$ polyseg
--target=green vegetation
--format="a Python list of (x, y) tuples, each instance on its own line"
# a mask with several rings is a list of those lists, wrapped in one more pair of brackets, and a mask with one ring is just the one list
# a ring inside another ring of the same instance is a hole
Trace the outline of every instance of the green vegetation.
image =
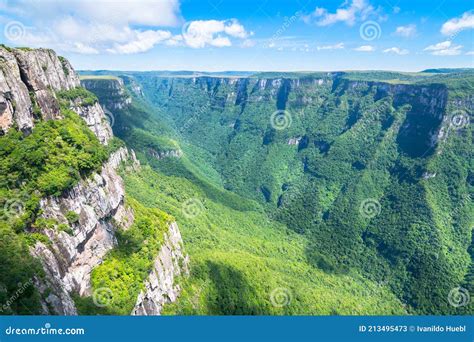
[(79, 100), (80, 101), (80, 105), (86, 106), (90, 106), (95, 104), (98, 100), (96, 96), (95, 95), (84, 88), (80, 87), (76, 88), (57, 92), (57, 96), (62, 100), (71, 101), (75, 101)]
[[(221, 203), (229, 200), (225, 190), (220, 190), (221, 199), (210, 200), (207, 195), (208, 190), (182, 177), (163, 175), (144, 165), (141, 173), (123, 171), (127, 193), (148, 207), (158, 207), (174, 216), (178, 223), (184, 239), (184, 245), (191, 258), (191, 277), (182, 279), (183, 292), (177, 304), (165, 307), (165, 314), (348, 314), (404, 313), (402, 306), (387, 289), (364, 279), (356, 274), (327, 274), (313, 267), (306, 262), (305, 252), (306, 240), (277, 222), (270, 220), (259, 209), (259, 205), (255, 202), (253, 210), (237, 210)], [(186, 216), (183, 212), (183, 203), (190, 198), (200, 200), (204, 210), (194, 217)], [(275, 306), (271, 300), (281, 291), (288, 294), (289, 305)], [(248, 201), (234, 195), (235, 207), (239, 201)]]
[(126, 230), (117, 231), (118, 246), (107, 255), (103, 263), (94, 269), (91, 276), (92, 287), (96, 294), (100, 295), (101, 289), (107, 288), (106, 298), (100, 298), (109, 305), (95, 306), (92, 297), (74, 297), (80, 314), (110, 314), (129, 315), (134, 307), (137, 297), (153, 265), (153, 261), (161, 247), (163, 240), (163, 234), (167, 231), (168, 225), (173, 219), (162, 211), (145, 207), (136, 200), (129, 197), (127, 202), (133, 210), (136, 218), (132, 226)]
[[(82, 177), (86, 177), (92, 172), (99, 169), (108, 156), (108, 150), (102, 146), (96, 137), (89, 129), (84, 121), (75, 113), (62, 107), (63, 120), (38, 121), (31, 134), (26, 136), (15, 128), (11, 128), (8, 133), (0, 138), (0, 207), (4, 210), (0, 211), (0, 234), (2, 238), (0, 244), (1, 265), (0, 274), (0, 303), (4, 304), (12, 297), (14, 302), (1, 313), (16, 314), (34, 314), (40, 311), (39, 296), (32, 284), (34, 278), (42, 275), (40, 262), (32, 258), (28, 251), (28, 246), (33, 246), (37, 240), (49, 245), (49, 239), (41, 233), (45, 228), (61, 230), (71, 234), (72, 230), (69, 226), (50, 219), (40, 218), (39, 202), (41, 198), (52, 195), (58, 195), (78, 182)], [(68, 218), (72, 224), (77, 221), (77, 214), (68, 214)], [(18, 284), (24, 284), (32, 282), (25, 290), (19, 290)], [(73, 91), (77, 94), (86, 94), (81, 91)]]
[[(174, 215), (177, 219), (193, 263), (191, 279), (183, 280), (185, 289), (178, 303), (167, 309), (169, 313), (305, 313), (326, 312), (308, 309), (315, 304), (308, 298), (299, 306), (277, 310), (267, 302), (269, 287), (286, 284), (299, 297), (298, 288), (325, 286), (300, 284), (298, 273), (286, 278), (291, 267), (268, 266), (266, 247), (280, 229), (288, 234), (287, 227), (298, 234), (289, 236), (302, 243), (297, 252), (287, 246), (280, 248), (280, 257), (291, 260), (291, 254), (303, 263), (294, 267), (304, 269), (309, 282), (328, 277), (347, 277), (353, 289), (363, 282), (385, 284), (384, 288), (405, 304), (408, 312), (415, 314), (455, 314), (472, 313), (473, 305), (457, 308), (448, 304), (448, 293), (455, 287), (473, 288), (473, 267), (472, 229), (474, 214), (471, 198), (473, 193), (473, 171), (472, 124), (459, 128), (448, 127), (448, 137), (433, 145), (432, 139), (443, 126), (445, 130), (452, 111), (470, 112), (469, 96), (473, 83), (469, 75), (456, 73), (446, 75), (379, 72), (354, 73), (348, 72), (330, 75), (306, 74), (296, 79), (297, 75), (290, 75), (272, 84), (271, 78), (263, 88), (254, 77), (232, 81), (212, 77), (172, 79), (140, 73), (132, 75), (145, 94), (144, 98), (133, 97), (142, 107), (116, 113), (115, 133), (138, 151), (142, 162), (147, 163), (157, 172), (156, 179), (146, 189), (141, 183), (154, 179), (152, 171), (140, 180), (127, 174), (127, 190), (137, 198)], [(157, 136), (177, 142), (185, 155), (179, 159), (153, 159), (146, 150)], [(199, 197), (205, 208), (203, 215), (191, 221), (180, 214), (180, 205), (189, 197)], [(269, 120), (275, 109), (285, 109), (291, 116), (291, 125), (282, 130), (274, 129)], [(373, 216), (364, 216), (363, 205), (369, 199), (379, 207)], [(264, 229), (269, 241), (260, 241), (255, 249), (259, 229)], [(435, 107), (429, 107), (430, 99), (438, 99)], [(352, 298), (342, 295), (345, 303), (351, 303)], [(133, 138), (133, 131), (140, 132), (138, 140)], [(241, 301), (236, 293), (247, 293)], [(295, 145), (288, 144), (291, 139), (298, 141)], [(451, 106), (455, 98), (458, 107)], [(378, 305), (378, 312), (386, 312)], [(337, 310), (345, 314), (351, 310)], [(283, 241), (280, 235), (274, 241)]]
[(79, 221), (79, 216), (76, 212), (72, 211), (68, 211), (65, 216), (69, 223), (71, 224), (75, 223)]

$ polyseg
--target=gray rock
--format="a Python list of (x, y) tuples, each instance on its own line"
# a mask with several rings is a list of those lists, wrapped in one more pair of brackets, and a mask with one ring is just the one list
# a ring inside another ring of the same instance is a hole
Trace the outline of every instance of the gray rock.
[(179, 295), (181, 290), (180, 286), (176, 282), (176, 277), (182, 275), (188, 275), (188, 256), (184, 254), (182, 246), (183, 242), (177, 224), (174, 222), (170, 224), (168, 232), (165, 236), (163, 244), (158, 255), (154, 261), (154, 267), (145, 283), (145, 290), (139, 294), (134, 308), (131, 315), (160, 315), (165, 304), (175, 302)]
[(70, 108), (84, 119), (88, 126), (94, 133), (98, 138), (101, 143), (106, 145), (113, 135), (112, 130), (104, 112), (101, 106), (97, 103), (90, 106), (85, 106), (75, 102), (72, 102)]
[(53, 50), (45, 49), (34, 49), (28, 50), (14, 49), (13, 52), (17, 60), (22, 75), (22, 79), (28, 89), (34, 93), (37, 102), (41, 110), (44, 119), (55, 119), (60, 118), (59, 104), (54, 92), (62, 90), (69, 90), (74, 88), (80, 86), (79, 79), (67, 60), (64, 59), (61, 61)]
[(56, 314), (75, 314), (75, 310), (71, 309), (72, 300), (70, 294), (74, 292), (83, 295), (91, 295), (90, 276), (92, 269), (101, 263), (105, 254), (116, 245), (115, 231), (120, 227), (127, 228), (132, 224), (134, 219), (132, 211), (124, 205), (124, 188), (123, 181), (116, 171), (119, 164), (129, 158), (128, 150), (121, 148), (112, 155), (99, 173), (79, 182), (76, 186), (59, 197), (49, 197), (41, 200), (40, 206), (43, 211), (42, 217), (54, 219), (59, 223), (69, 224), (66, 218), (67, 213), (71, 211), (79, 215), (79, 221), (70, 225), (74, 235), (48, 228), (45, 232), (51, 242), (50, 249), (38, 242), (30, 252), (42, 261), (47, 277), (45, 287), (51, 287), (53, 296), (47, 296), (46, 301)]
[[(63, 58), (59, 58), (53, 50), (45, 49), (7, 49), (0, 46), (0, 130), (6, 132), (15, 123), (21, 131), (30, 132), (34, 125), (33, 105), (30, 95), (34, 98), (40, 110), (42, 119), (61, 119), (60, 107), (55, 92), (73, 89), (80, 86), (79, 78), (67, 60)], [(83, 105), (78, 101), (71, 101), (71, 109), (81, 116), (103, 144), (107, 144), (112, 136), (112, 131), (105, 114), (99, 104), (90, 105)]]
[(27, 86), (21, 81), (20, 70), (17, 61), (13, 53), (9, 52), (4, 48), (0, 46), (0, 130), (6, 132), (15, 122), (19, 129), (25, 131), (30, 131), (33, 125), (32, 105)]

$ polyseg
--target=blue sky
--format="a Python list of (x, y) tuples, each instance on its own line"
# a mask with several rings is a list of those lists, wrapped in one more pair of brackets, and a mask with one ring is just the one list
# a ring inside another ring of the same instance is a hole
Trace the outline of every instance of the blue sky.
[(283, 71), (306, 70), (390, 70), (413, 71), (437, 67), (474, 67), (474, 12), (471, 1), (453, 0), (346, 0), (287, 0), (239, 0), (184, 0), (100, 1), (20, 0), (12, 1), (0, 0), (1, 42), (13, 46), (50, 47), (70, 59), (76, 69), (155, 70), (191, 70), (212, 71), (235, 70), (268, 70)]

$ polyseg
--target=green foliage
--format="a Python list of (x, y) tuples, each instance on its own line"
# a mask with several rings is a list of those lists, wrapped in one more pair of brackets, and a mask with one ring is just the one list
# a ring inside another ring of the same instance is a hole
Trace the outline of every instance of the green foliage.
[(72, 224), (73, 224), (79, 221), (79, 216), (76, 212), (72, 211), (68, 211), (65, 216), (69, 223)]
[[(158, 207), (174, 216), (182, 233), (186, 250), (190, 257), (190, 278), (183, 277), (180, 281), (183, 290), (177, 303), (165, 307), (164, 314), (328, 314), (336, 312), (340, 314), (382, 313), (391, 314), (404, 312), (401, 304), (386, 289), (364, 279), (357, 274), (345, 275), (331, 275), (315, 268), (306, 262), (305, 251), (306, 240), (277, 222), (268, 219), (256, 202), (251, 210), (237, 210), (237, 204), (225, 206), (217, 196), (214, 201), (207, 197), (207, 190), (180, 176), (168, 176), (154, 171), (144, 165), (139, 173), (128, 171), (123, 173), (127, 194), (149, 207)], [(290, 291), (291, 305), (280, 307), (273, 305), (271, 300), (272, 292), (282, 287)], [(186, 216), (183, 212), (183, 203), (190, 198), (199, 199), (204, 209), (195, 217)], [(234, 196), (233, 201), (242, 203), (247, 200)], [(221, 189), (223, 197), (226, 191)]]
[(68, 61), (62, 56), (58, 56), (59, 61), (60, 60), (64, 74), (67, 76), (69, 76), (69, 69), (67, 65)]
[(60, 100), (67, 101), (75, 101), (80, 100), (80, 105), (87, 106), (91, 106), (98, 102), (97, 97), (92, 93), (82, 87), (78, 87), (70, 90), (65, 90), (57, 92), (56, 94)]
[(157, 209), (147, 208), (132, 198), (128, 198), (127, 202), (134, 211), (135, 220), (132, 226), (126, 230), (117, 231), (118, 246), (107, 255), (103, 263), (94, 269), (91, 276), (92, 289), (99, 292), (108, 289), (107, 305), (103, 307), (90, 304), (90, 299), (80, 299), (76, 301), (81, 314), (112, 314), (129, 315), (134, 307), (138, 295), (143, 286), (144, 282), (152, 268), (154, 259), (157, 255), (163, 241), (163, 235), (172, 219), (171, 217)]
[[(49, 245), (49, 239), (40, 232), (45, 229), (58, 229), (71, 234), (72, 230), (67, 224), (61, 224), (51, 219), (38, 218), (40, 198), (51, 195), (58, 195), (78, 182), (81, 177), (86, 177), (92, 172), (99, 169), (108, 156), (107, 151), (79, 116), (71, 111), (63, 110), (64, 119), (37, 122), (31, 134), (26, 136), (12, 127), (6, 135), (0, 137), (0, 205), (2, 209), (0, 216), (0, 251), (1, 257), (0, 288), (7, 291), (0, 291), (0, 305), (4, 304), (16, 291), (22, 292), (6, 312), (14, 314), (37, 314), (40, 309), (37, 293), (33, 285), (21, 290), (14, 284), (23, 283), (41, 275), (41, 269), (38, 265), (38, 261), (30, 256), (27, 248), (38, 242)], [(77, 215), (67, 215), (71, 222), (77, 221)]]
[[(41, 277), (42, 271), (39, 261), (32, 258), (28, 251), (28, 240), (21, 235), (16, 234), (6, 222), (0, 220), (0, 273), (1, 275), (0, 280), (0, 315), (17, 314), (25, 315), (38, 314), (41, 308), (39, 300), (39, 296), (33, 284), (34, 277)], [(36, 237), (30, 236), (29, 239)]]
[[(171, 78), (145, 74), (132, 75), (142, 88), (153, 112), (146, 121), (171, 128), (160, 132), (137, 121), (128, 121), (128, 128), (118, 132), (130, 146), (134, 143), (130, 133), (137, 127), (155, 136), (164, 135), (178, 142), (185, 155), (180, 159), (154, 160), (147, 155), (146, 142), (136, 146), (142, 161), (147, 162), (164, 177), (143, 188), (138, 180), (126, 176), (128, 190), (143, 201), (148, 201), (177, 217), (187, 246), (197, 246), (198, 252), (189, 247), (194, 273), (186, 285), (181, 300), (168, 312), (193, 313), (224, 313), (219, 301), (231, 308), (227, 313), (256, 313), (275, 312), (262, 301), (255, 305), (254, 297), (262, 298), (259, 277), (281, 284), (280, 272), (273, 269), (266, 275), (258, 272), (265, 267), (253, 258), (263, 250), (250, 248), (255, 241), (234, 236), (252, 215), (258, 215), (259, 227), (271, 216), (266, 233), (275, 232), (280, 224), (298, 232), (304, 247), (302, 252), (310, 281), (320, 277), (319, 272), (332, 277), (351, 277), (354, 288), (359, 276), (365, 281), (386, 284), (386, 289), (406, 305), (408, 312), (416, 314), (453, 314), (472, 313), (473, 305), (455, 309), (447, 300), (449, 291), (458, 286), (473, 288), (472, 226), (474, 222), (473, 202), (465, 199), (473, 195), (473, 170), (472, 125), (458, 129), (448, 128), (448, 138), (432, 146), (432, 138), (449, 123), (450, 113), (460, 110), (470, 114), (468, 97), (472, 92), (471, 75), (464, 73), (447, 74), (370, 72), (326, 75), (272, 75), (282, 78), (274, 87), (271, 78), (263, 88), (254, 77), (234, 83), (217, 78)], [(179, 214), (179, 203), (190, 196), (200, 198), (206, 208), (205, 216), (189, 222)], [(291, 125), (283, 130), (275, 130), (270, 123), (271, 113), (284, 107), (291, 115)], [(372, 217), (361, 216), (361, 205), (367, 198), (380, 204), (380, 213)], [(239, 302), (233, 290), (242, 287), (248, 298)], [(249, 200), (258, 201), (250, 210), (237, 205)], [(242, 263), (243, 259), (252, 260), (258, 270)], [(433, 108), (429, 99), (439, 99), (439, 106)], [(458, 103), (458, 108), (442, 107), (445, 103)], [(291, 260), (288, 247), (279, 252)], [(305, 305), (293, 312), (310, 313)], [(249, 223), (255, 240), (259, 230)], [(223, 188), (241, 196), (240, 201), (230, 195)], [(289, 140), (299, 138), (298, 146), (289, 145)], [(153, 141), (147, 134), (141, 134), (140, 139)], [(243, 218), (237, 214), (242, 210), (246, 211)], [(436, 172), (435, 178), (423, 177)], [(212, 235), (211, 242), (202, 237)], [(236, 96), (229, 101), (230, 93)]]

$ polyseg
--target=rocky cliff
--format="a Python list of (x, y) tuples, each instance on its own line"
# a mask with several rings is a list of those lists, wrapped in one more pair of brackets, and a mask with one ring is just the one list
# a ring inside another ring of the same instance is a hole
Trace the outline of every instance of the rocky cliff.
[[(42, 313), (47, 314), (74, 315), (78, 313), (73, 299), (74, 295), (89, 296), (93, 294), (90, 277), (92, 270), (102, 262), (107, 253), (117, 245), (116, 231), (126, 230), (133, 224), (135, 217), (133, 210), (125, 205), (125, 185), (118, 173), (119, 166), (125, 163), (135, 171), (139, 171), (139, 163), (133, 152), (123, 147), (110, 154), (108, 159), (97, 172), (82, 177), (79, 182), (58, 196), (49, 196), (40, 200), (39, 217), (50, 224), (40, 232), (47, 237), (37, 241), (30, 248), (30, 253), (41, 261), (45, 275), (35, 277), (34, 282), (41, 296)], [(13, 125), (25, 134), (30, 134), (38, 120), (61, 120), (64, 106), (81, 116), (103, 145), (107, 145), (112, 137), (112, 131), (101, 105), (82, 89), (78, 77), (67, 60), (58, 56), (51, 50), (12, 49), (0, 46), (0, 132), (5, 135)], [(186, 270), (187, 260), (182, 251), (182, 241), (177, 225), (172, 223), (145, 287), (151, 290), (139, 295), (135, 314), (159, 314), (164, 303), (175, 300), (179, 292), (179, 286), (174, 284), (174, 278)], [(123, 84), (119, 82), (117, 90), (123, 102), (110, 102), (111, 108), (120, 108), (128, 101), (122, 97)], [(152, 310), (149, 303), (157, 303)], [(137, 309), (141, 306), (148, 309)]]
[[(56, 55), (53, 50), (45, 49), (13, 49), (0, 47), (0, 132), (7, 132), (10, 127), (15, 124), (21, 131), (28, 132), (33, 128), (35, 120), (61, 119), (61, 115), (57, 92), (71, 90), (80, 87), (80, 80), (67, 60)], [(95, 104), (84, 104), (80, 105), (77, 100), (71, 100), (71, 109), (82, 117), (101, 142), (106, 144), (113, 134), (107, 122), (106, 117), (101, 107)]]
[[(129, 157), (128, 151), (123, 148), (111, 155), (107, 163), (103, 166), (101, 171), (84, 180), (58, 197), (49, 197), (41, 200), (42, 216), (48, 219), (53, 219), (59, 224), (70, 225), (70, 232), (60, 231), (56, 229), (46, 229), (45, 232), (50, 241), (50, 247), (38, 241), (32, 250), (32, 254), (41, 259), (47, 276), (45, 282), (40, 284), (40, 290), (54, 289), (45, 299), (45, 307), (52, 308), (53, 313), (68, 315), (77, 314), (70, 294), (91, 295), (90, 276), (92, 269), (101, 262), (106, 253), (116, 245), (115, 231), (119, 228), (127, 228), (133, 223), (134, 217), (133, 212), (124, 205), (124, 190), (123, 181), (116, 171), (121, 162), (127, 161)], [(74, 223), (66, 218), (75, 212), (77, 218)]]
[(131, 99), (126, 92), (123, 80), (117, 77), (107, 77), (84, 77), (81, 81), (82, 86), (92, 92), (99, 97), (101, 106), (105, 107), (108, 110), (113, 111), (119, 109), (123, 109), (131, 103)]
[(188, 274), (188, 258), (183, 251), (183, 243), (179, 229), (176, 223), (171, 223), (169, 229), (164, 238), (164, 242), (158, 255), (154, 261), (154, 266), (145, 284), (145, 289), (138, 296), (132, 315), (159, 315), (166, 303), (170, 303), (176, 301), (181, 290), (180, 286), (176, 282), (176, 278)]

